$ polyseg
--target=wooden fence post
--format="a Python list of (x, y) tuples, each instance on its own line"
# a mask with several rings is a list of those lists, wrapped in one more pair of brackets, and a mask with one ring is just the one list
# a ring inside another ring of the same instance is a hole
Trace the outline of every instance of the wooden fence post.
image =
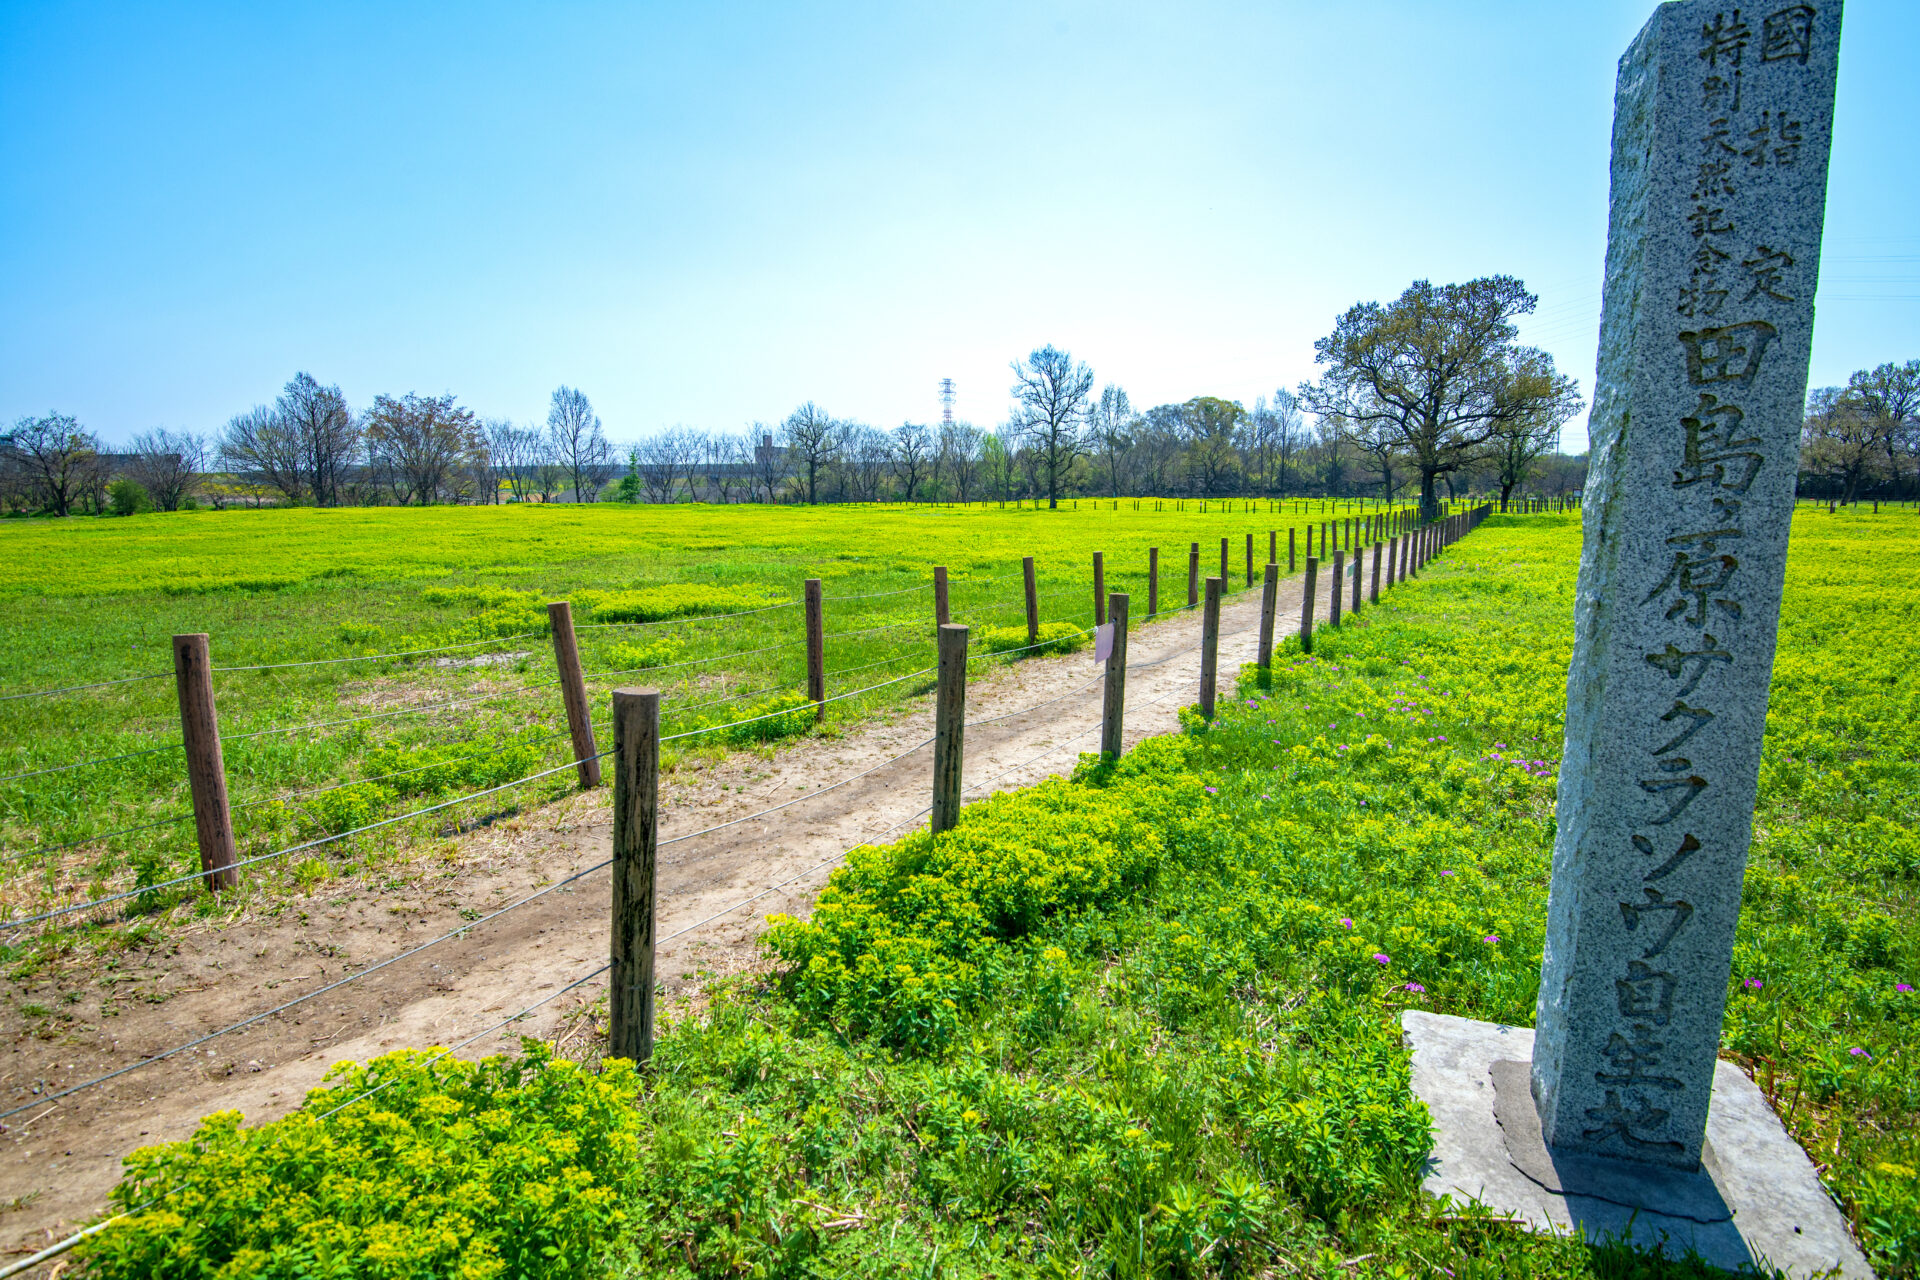
[(1363, 554), (1357, 546), (1352, 553), (1352, 579), (1350, 612), (1356, 615), (1361, 611), (1363, 588)]
[(1311, 654), (1318, 558), (1308, 554), (1305, 561), (1302, 619), (1299, 633), (1303, 652)]
[(1277, 563), (1277, 529), (1269, 529), (1269, 553), (1267, 559), (1267, 563)]
[(1296, 540), (1297, 527), (1289, 527), (1289, 548), (1288, 571), (1289, 577), (1297, 571)]
[(1369, 592), (1370, 604), (1378, 605), (1381, 582), (1381, 573), (1383, 544), (1375, 540), (1373, 547), (1370, 588)]
[(1199, 706), (1201, 715), (1208, 720), (1213, 719), (1216, 694), (1220, 608), (1225, 579), (1210, 577), (1206, 580), (1201, 655)]
[(1192, 608), (1199, 604), (1199, 543), (1191, 542), (1189, 550), (1187, 585), (1187, 607)]
[(946, 566), (935, 566), (934, 571), (934, 600), (936, 625), (946, 625), (950, 620), (948, 576)]
[(1220, 577), (1223, 591), (1227, 590), (1227, 585), (1230, 581), (1230, 539), (1223, 536), (1220, 540)]
[(186, 762), (201, 865), (207, 889), (216, 891), (237, 886), (236, 853), (213, 690), (209, 638), (207, 633), (175, 634), (172, 643)]
[(580, 786), (584, 789), (596, 788), (601, 782), (601, 772), (570, 611), (570, 602), (558, 601), (549, 603), (548, 609), (554, 649), (570, 736), (575, 755)]
[(1105, 671), (1101, 749), (1103, 755), (1117, 759), (1123, 752), (1123, 725), (1129, 613), (1129, 595), (1116, 591), (1109, 598), (1108, 617), (1112, 635)]
[(1029, 647), (1038, 643), (1038, 629), (1037, 594), (1034, 557), (1028, 556), (1023, 559), (1023, 570), (1026, 617)]
[(816, 720), (824, 719), (824, 641), (822, 584), (820, 579), (807, 579), (804, 585), (807, 664), (807, 697), (816, 704)]
[(1245, 586), (1250, 589), (1254, 580), (1254, 534), (1248, 531), (1245, 535)]
[(613, 827), (611, 971), (609, 998), (610, 1032), (609, 1055), (644, 1065), (650, 1058), (653, 1038), (656, 923), (660, 698), (657, 688), (624, 688), (613, 691), (615, 745)]
[(1331, 573), (1329, 583), (1329, 626), (1340, 626), (1343, 609), (1344, 573), (1344, 560), (1346, 553), (1344, 549), (1336, 548), (1333, 552)]
[(968, 627), (951, 623), (940, 626), (938, 633), (938, 663), (936, 705), (936, 730), (934, 748), (932, 830), (936, 835), (955, 827), (961, 810)]
[(1094, 622), (1097, 627), (1106, 623), (1106, 598), (1104, 588), (1104, 573), (1103, 552), (1094, 551), (1093, 559)]
[(1149, 547), (1148, 604), (1147, 618), (1150, 620), (1158, 614), (1158, 591), (1159, 547)]
[(1270, 561), (1265, 567), (1259, 637), (1259, 665), (1264, 672), (1271, 667), (1277, 605), (1278, 566)]

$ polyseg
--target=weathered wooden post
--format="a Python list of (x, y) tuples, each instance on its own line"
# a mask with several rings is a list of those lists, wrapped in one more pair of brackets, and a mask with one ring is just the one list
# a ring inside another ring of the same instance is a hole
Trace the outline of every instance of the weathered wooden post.
[(1386, 541), (1386, 585), (1389, 589), (1396, 583), (1396, 568), (1397, 560), (1400, 550), (1400, 538), (1396, 535), (1391, 535)]
[(1318, 565), (1318, 558), (1308, 554), (1305, 560), (1303, 591), (1302, 619), (1299, 633), (1303, 652), (1311, 653), (1315, 605), (1316, 582)]
[(949, 623), (938, 628), (938, 657), (931, 830), (936, 834), (952, 829), (961, 811), (968, 627)]
[(1264, 671), (1271, 667), (1276, 622), (1278, 575), (1278, 565), (1270, 561), (1265, 567), (1259, 635), (1259, 653), (1258, 664)]
[(824, 717), (825, 696), (823, 603), (821, 579), (807, 579), (804, 585), (805, 619), (808, 674), (807, 678), (808, 698), (815, 703), (817, 720)]
[(1248, 589), (1252, 586), (1254, 579), (1254, 535), (1250, 531), (1245, 534), (1245, 585)]
[(1332, 554), (1332, 567), (1329, 582), (1329, 614), (1328, 625), (1336, 627), (1340, 625), (1343, 609), (1344, 573), (1345, 551), (1337, 547)]
[(1383, 543), (1375, 541), (1372, 545), (1371, 577), (1369, 591), (1369, 603), (1377, 605), (1380, 591)]
[(1363, 589), (1363, 555), (1356, 546), (1352, 558), (1351, 612), (1356, 614), (1361, 610)]
[(1267, 559), (1268, 563), (1277, 563), (1277, 529), (1269, 529), (1269, 553)]
[(1296, 542), (1296, 528), (1289, 527), (1289, 548), (1288, 571), (1289, 577), (1297, 571)]
[(231, 888), (237, 884), (237, 860), (212, 683), (209, 636), (206, 632), (174, 635), (172, 644), (187, 771), (204, 883), (211, 892)]
[(1038, 632), (1037, 591), (1034, 558), (1030, 556), (1023, 559), (1024, 594), (1029, 647), (1038, 643)]
[(1230, 539), (1223, 536), (1220, 540), (1220, 577), (1223, 591), (1227, 590), (1227, 585), (1230, 581)]
[(1096, 626), (1104, 625), (1106, 618), (1105, 608), (1106, 604), (1103, 553), (1096, 550), (1093, 554), (1093, 569), (1094, 621)]
[(1199, 603), (1199, 546), (1198, 542), (1191, 542), (1189, 551), (1187, 585), (1187, 608), (1193, 608)]
[(660, 694), (652, 688), (623, 688), (613, 691), (614, 757), (611, 966), (609, 998), (609, 1055), (645, 1064), (651, 1056), (654, 1020), (654, 981), (657, 899), (658, 779), (660, 724)]
[(1101, 749), (1104, 756), (1117, 759), (1123, 751), (1123, 729), (1129, 610), (1129, 597), (1126, 593), (1116, 592), (1111, 594), (1107, 612), (1112, 635), (1105, 668)]
[(1224, 589), (1224, 579), (1210, 577), (1206, 580), (1201, 655), (1199, 709), (1204, 718), (1212, 720), (1215, 706), (1221, 597)]
[(1158, 614), (1158, 591), (1159, 547), (1149, 547), (1148, 600), (1147, 620), (1151, 620)]
[(549, 603), (548, 610), (554, 650), (570, 737), (576, 759), (579, 784), (584, 789), (596, 788), (601, 782), (601, 771), (570, 610), (570, 602), (558, 601)]
[(936, 625), (946, 625), (950, 620), (948, 572), (945, 566), (935, 566), (934, 571), (934, 600)]

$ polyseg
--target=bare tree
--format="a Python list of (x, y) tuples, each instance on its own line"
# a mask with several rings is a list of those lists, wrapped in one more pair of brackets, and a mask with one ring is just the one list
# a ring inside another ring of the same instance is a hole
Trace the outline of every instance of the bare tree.
[(29, 491), (56, 516), (70, 515), (76, 503), (98, 486), (98, 440), (70, 415), (51, 412), (39, 418), (21, 417), (0, 441), (0, 449), (25, 478)]
[(763, 423), (756, 422), (752, 429), (753, 444), (751, 450), (751, 488), (764, 496), (764, 501), (769, 504), (776, 502), (781, 489), (789, 478), (789, 449), (776, 444), (771, 430)]
[(1529, 416), (1576, 393), (1573, 381), (1557, 374), (1547, 353), (1516, 346), (1515, 316), (1533, 312), (1538, 300), (1514, 277), (1494, 276), (1437, 288), (1424, 280), (1414, 282), (1394, 303), (1357, 303), (1336, 322), (1335, 332), (1316, 342), (1316, 361), (1329, 367), (1320, 382), (1300, 385), (1300, 399), (1314, 414), (1379, 425), (1398, 433), (1411, 464), (1420, 473), (1422, 510), (1435, 510), (1435, 479), (1470, 463), (1501, 422)]
[(635, 447), (634, 458), (648, 501), (663, 504), (675, 503), (677, 493), (698, 460), (697, 443), (690, 433), (677, 427), (646, 437)]
[(863, 424), (849, 424), (846, 433), (846, 442), (842, 452), (843, 464), (848, 488), (856, 501), (873, 502), (878, 500), (894, 454), (893, 444), (887, 433)]
[(303, 371), (287, 383), (274, 407), (284, 429), (291, 433), (298, 452), (301, 486), (319, 506), (338, 505), (340, 473), (351, 463), (360, 445), (360, 433), (338, 386), (323, 386)]
[(270, 406), (257, 406), (230, 419), (217, 446), (225, 466), (244, 481), (256, 477), (268, 487), (279, 492), (289, 505), (298, 505), (306, 496), (301, 442), (295, 430)]
[(942, 424), (938, 447), (942, 467), (953, 484), (958, 501), (966, 503), (981, 478), (984, 433), (969, 422), (956, 421)]
[(537, 452), (537, 432), (518, 426), (508, 419), (489, 419), (482, 425), (487, 454), (497, 490), (498, 481), (503, 478), (517, 501), (526, 501), (531, 486), (531, 472)]
[(892, 431), (890, 459), (894, 473), (901, 486), (903, 500), (909, 503), (914, 502), (922, 484), (926, 483), (933, 465), (934, 451), (933, 439), (926, 426), (907, 422)]
[(1104, 388), (1091, 412), (1092, 440), (1100, 449), (1111, 497), (1120, 496), (1122, 460), (1133, 445), (1132, 431), (1135, 425), (1135, 418), (1126, 392), (1115, 384)]
[(1014, 420), (1034, 452), (1036, 469), (1044, 470), (1050, 510), (1057, 508), (1061, 481), (1077, 458), (1084, 456), (1083, 433), (1094, 376), (1088, 365), (1074, 363), (1070, 354), (1048, 345), (1032, 352), (1026, 360), (1011, 363), (1017, 379), (1011, 391), (1018, 405)]
[(155, 429), (136, 436), (132, 442), (133, 459), (128, 468), (129, 475), (145, 489), (157, 509), (165, 512), (179, 509), (206, 468), (207, 444), (201, 436), (189, 431), (174, 432), (164, 429)]
[(793, 470), (804, 478), (806, 501), (810, 504), (817, 503), (820, 472), (834, 461), (845, 433), (843, 426), (810, 401), (792, 412), (782, 424), (781, 435)]
[(556, 462), (568, 473), (577, 502), (592, 502), (597, 494), (601, 473), (613, 455), (600, 421), (587, 396), (579, 390), (562, 385), (552, 395), (547, 423), (549, 440)]
[(735, 491), (749, 486), (751, 482), (751, 449), (746, 439), (736, 434), (721, 432), (708, 435), (706, 445), (709, 482), (718, 502), (723, 505), (732, 503)]
[(379, 395), (365, 417), (365, 432), (371, 460), (392, 477), (396, 493), (403, 504), (410, 500), (432, 506), (484, 445), (472, 410), (457, 407), (451, 394), (434, 397), (409, 393), (401, 398)]

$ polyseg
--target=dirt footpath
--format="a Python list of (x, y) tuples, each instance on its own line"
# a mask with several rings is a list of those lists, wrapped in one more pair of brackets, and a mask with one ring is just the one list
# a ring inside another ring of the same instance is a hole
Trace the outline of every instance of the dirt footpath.
[[(154, 948), (127, 952), (113, 971), (75, 976), (34, 974), (32, 1001), (72, 1000), (76, 1021), (10, 1026), (0, 1069), (0, 1111), (116, 1070), (345, 978), (472, 922), (468, 931), (246, 1028), (0, 1123), (0, 1257), (30, 1253), (67, 1234), (100, 1210), (128, 1152), (148, 1143), (185, 1138), (207, 1112), (237, 1108), (253, 1123), (290, 1111), (333, 1063), (403, 1047), (454, 1044), (596, 970), (608, 957), (609, 873), (600, 868), (488, 922), (479, 917), (610, 857), (609, 792), (605, 787), (450, 840), (407, 863), (241, 910), (222, 922), (170, 925)], [(930, 802), (932, 699), (928, 692), (839, 736), (810, 737), (765, 759), (746, 752), (715, 766), (678, 769), (662, 781), (659, 975), (671, 995), (753, 962), (767, 913), (802, 914), (850, 845), (892, 837), (920, 823)], [(1066, 772), (1099, 742), (1102, 670), (1086, 651), (991, 668), (968, 688), (965, 774), (967, 801)], [(1191, 610), (1133, 629), (1128, 652), (1126, 743), (1176, 729), (1176, 710), (1197, 700), (1199, 615)], [(515, 1046), (518, 1036), (566, 1037), (579, 1027), (579, 1011), (605, 992), (604, 974), (461, 1051), (473, 1057)], [(1220, 667), (1223, 691), (1257, 646), (1259, 588), (1229, 596), (1223, 607)], [(1300, 579), (1280, 584), (1279, 633), (1294, 634), (1300, 617)], [(680, 837), (787, 802), (778, 813), (686, 839)]]

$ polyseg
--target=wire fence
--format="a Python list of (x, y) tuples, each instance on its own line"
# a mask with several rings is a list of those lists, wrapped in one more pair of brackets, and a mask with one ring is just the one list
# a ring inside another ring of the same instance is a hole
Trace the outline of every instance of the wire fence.
[[(584, 868), (475, 919), (318, 988), (156, 1054), (0, 1113), (0, 1121), (25, 1111), (52, 1103), (118, 1078), (156, 1062), (168, 1060), (217, 1038), (254, 1026), (453, 939), (471, 935), (475, 929), (611, 866), (610, 858)], [(769, 886), (660, 937), (659, 944), (674, 941), (787, 888), (867, 846), (925, 818), (931, 811), (930, 805)], [(235, 864), (236, 868), (280, 857), (483, 798), (576, 767), (576, 760), (537, 772), (520, 779), (267, 854)], [(764, 820), (770, 815), (819, 798), (894, 765), (933, 744), (934, 738), (925, 738), (867, 768), (834, 783), (761, 810), (661, 841), (658, 847), (674, 845), (743, 824)], [(457, 1053), (607, 974), (612, 966), (609, 961), (454, 1044), (426, 1056), (423, 1065)], [(158, 1203), (179, 1187), (173, 1188), (146, 1204), (98, 1223), (0, 1272), (0, 1280), (48, 1261), (74, 1244)], [(13, 921), (0, 922), (0, 929), (11, 929), (200, 879), (203, 872)], [(962, 795), (979, 793), (1012, 773), (1029, 768), (1101, 730), (1098, 722), (1040, 753), (963, 788)], [(1104, 673), (1056, 696), (1016, 710), (968, 722), (965, 727), (978, 728), (1033, 713), (1071, 698), (1081, 696), (1104, 682)], [(662, 742), (748, 725), (794, 713), (791, 709), (662, 737)], [(324, 1120), (379, 1093), (393, 1083), (390, 1079), (365, 1089), (317, 1114), (315, 1120)], [(856, 697), (929, 674), (936, 668), (927, 667), (893, 679), (839, 694), (823, 701), (832, 702)], [(1128, 663), (1128, 672), (1159, 665), (1200, 648), (1198, 643), (1156, 657)], [(490, 754), (484, 752), (356, 781), (379, 781)], [(983, 657), (1005, 657), (1092, 633), (1090, 629), (1080, 629), (1070, 635), (1014, 650), (978, 655)], [(178, 822), (192, 815), (185, 813), (97, 838), (108, 838)], [(839, 674), (906, 659), (910, 654), (897, 656), (832, 673)], [(771, 689), (734, 695), (696, 706), (717, 705)], [(1172, 690), (1137, 705), (1148, 706), (1163, 702), (1178, 691)], [(1255, 628), (1246, 626), (1219, 637), (1246, 635)], [(80, 841), (26, 852), (45, 852), (71, 847)], [(335, 786), (311, 789), (310, 794), (333, 790)], [(924, 588), (912, 588), (876, 595), (899, 594)], [(521, 692), (556, 682), (546, 682), (514, 691)], [(306, 727), (329, 727), (324, 723), (312, 726), (298, 726), (285, 732)], [(797, 709), (804, 710), (815, 704), (808, 703)], [(543, 741), (563, 736), (556, 733)]]

